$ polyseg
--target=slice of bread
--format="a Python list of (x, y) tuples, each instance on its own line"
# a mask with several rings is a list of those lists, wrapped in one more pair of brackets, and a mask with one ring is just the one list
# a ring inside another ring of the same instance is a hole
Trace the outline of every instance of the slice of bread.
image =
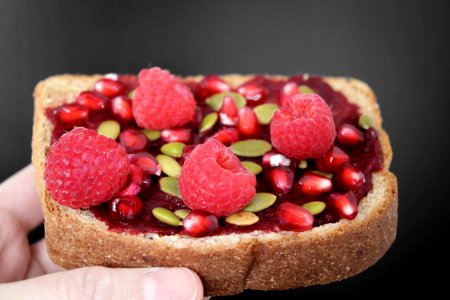
[[(119, 234), (108, 230), (105, 224), (99, 221), (87, 211), (75, 210), (61, 206), (51, 198), (45, 186), (43, 177), (46, 153), (49, 149), (53, 126), (45, 115), (45, 109), (73, 101), (79, 92), (90, 89), (100, 76), (62, 75), (48, 78), (37, 85), (34, 93), (35, 107), (32, 147), (36, 178), (45, 218), (46, 241), (50, 258), (57, 264), (68, 269), (91, 265), (114, 267), (134, 267), (153, 266), (157, 267), (184, 266), (196, 271), (203, 281), (208, 296), (238, 294), (245, 289), (266, 290), (279, 290), (333, 282), (355, 275), (371, 266), (383, 256), (395, 239), (397, 224), (397, 179), (389, 170), (392, 154), (388, 136), (382, 128), (381, 114), (373, 92), (364, 82), (350, 78), (328, 77), (324, 78), (333, 88), (345, 94), (350, 102), (356, 103), (364, 114), (369, 115), (374, 121), (374, 127), (378, 132), (384, 156), (384, 169), (373, 174), (373, 190), (360, 203), (358, 216), (352, 221), (342, 220), (337, 223), (323, 225), (301, 233), (286, 231), (275, 233), (257, 232), (198, 238), (177, 235), (171, 236), (159, 236), (155, 234), (139, 235)], [(252, 76), (224, 75), (224, 79), (235, 87)], [(201, 75), (187, 79), (201, 80)]]

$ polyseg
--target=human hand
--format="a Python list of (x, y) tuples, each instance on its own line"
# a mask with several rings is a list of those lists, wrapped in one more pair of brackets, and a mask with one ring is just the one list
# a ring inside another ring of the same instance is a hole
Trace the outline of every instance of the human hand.
[(185, 268), (165, 268), (113, 269), (101, 267), (88, 267), (69, 271), (65, 271), (52, 263), (47, 254), (44, 239), (30, 246), (27, 239), (28, 232), (40, 224), (43, 219), (40, 203), (34, 182), (33, 166), (29, 165), (8, 179), (0, 185), (0, 299), (43, 299), (47, 300), (84, 299), (175, 299), (203, 299), (203, 289), (201, 281), (195, 273)]

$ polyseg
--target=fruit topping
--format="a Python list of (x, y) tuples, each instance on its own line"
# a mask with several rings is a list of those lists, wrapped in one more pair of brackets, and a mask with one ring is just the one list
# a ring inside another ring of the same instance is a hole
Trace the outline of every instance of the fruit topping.
[(342, 124), (337, 131), (337, 139), (340, 144), (347, 147), (356, 147), (362, 144), (364, 140), (364, 136), (362, 132), (357, 128), (354, 126), (350, 124)]
[(119, 140), (127, 152), (128, 153), (139, 152), (143, 151), (148, 147), (149, 143), (149, 142), (146, 136), (141, 132), (135, 129), (131, 128), (130, 128), (121, 132), (119, 136)]
[(155, 175), (159, 176), (161, 173), (161, 168), (156, 158), (151, 154), (147, 152), (140, 152), (138, 153), (133, 153), (128, 155), (128, 156), (130, 163), (135, 164), (145, 173), (149, 175)]
[(67, 128), (76, 126), (84, 124), (88, 118), (89, 112), (88, 108), (76, 103), (71, 104), (66, 104), (59, 108), (56, 112), (56, 118), (63, 126)]
[(264, 102), (266, 99), (268, 93), (267, 88), (257, 83), (252, 82), (250, 83), (245, 83), (238, 88), (237, 91), (240, 94), (246, 99), (249, 106), (255, 106)]
[(250, 107), (246, 107), (239, 110), (239, 117), (236, 126), (242, 138), (258, 138), (261, 134), (261, 127), (259, 123), (258, 119), (254, 111)]
[(160, 132), (162, 140), (166, 142), (172, 142), (189, 143), (191, 142), (193, 138), (193, 134), (191, 129), (189, 128), (175, 128), (171, 129), (165, 129)]
[(355, 191), (362, 187), (365, 183), (365, 177), (363, 173), (355, 167), (349, 164), (346, 164), (339, 169), (336, 173), (336, 180), (338, 184), (342, 189), (346, 190)]
[(225, 145), (228, 146), (240, 140), (239, 132), (234, 128), (225, 128), (215, 133), (212, 137), (213, 138), (219, 141)]
[(335, 171), (342, 165), (350, 161), (350, 157), (342, 150), (339, 147), (335, 146), (330, 149), (321, 157), (315, 160), (317, 168), (321, 171), (327, 172), (331, 172)]
[(89, 91), (88, 91), (78, 94), (80, 95), (76, 98), (76, 102), (81, 105), (88, 108), (89, 109), (94, 111), (99, 110), (101, 110), (105, 108), (105, 100), (104, 98)]
[(119, 95), (124, 93), (126, 90), (126, 86), (120, 82), (117, 81), (112, 79), (106, 78), (104, 78), (97, 81), (94, 86), (94, 91), (103, 95), (109, 98), (112, 98)]
[(343, 218), (351, 220), (355, 218), (357, 214), (358, 210), (358, 204), (355, 197), (353, 192), (351, 191), (345, 194), (333, 193), (329, 195), (330, 203), (334, 208), (339, 216)]
[(246, 106), (246, 102), (245, 98), (241, 95), (237, 93), (231, 92), (226, 92), (222, 93), (216, 94), (206, 99), (206, 104), (208, 104), (213, 110), (218, 111), (219, 111), (223, 104), (223, 101), (225, 97), (231, 97), (234, 101), (237, 108), (240, 109)]
[(299, 88), (296, 82), (287, 82), (282, 88), (279, 95), (278, 100), (278, 104), (280, 107), (284, 107), (287, 103), (294, 95), (299, 94)]
[(111, 109), (113, 114), (120, 120), (127, 122), (132, 120), (133, 118), (133, 114), (131, 101), (128, 97), (122, 96), (117, 96), (111, 100)]
[(218, 76), (214, 74), (210, 74), (212, 75), (205, 76), (199, 84), (199, 90), (200, 94), (203, 98), (207, 98), (212, 95), (219, 93), (228, 91), (231, 89), (230, 85)]
[(294, 172), (288, 167), (273, 167), (275, 168), (271, 168), (268, 174), (269, 181), (271, 182), (273, 190), (278, 194), (282, 195), (286, 194), (290, 192), (293, 186), (294, 178)]
[(313, 227), (314, 218), (310, 211), (305, 208), (289, 202), (284, 202), (279, 206), (278, 211), (278, 217), (281, 225), (284, 225), (287, 229), (295, 231), (299, 231), (299, 232), (308, 230)]
[(290, 166), (291, 164), (291, 160), (282, 154), (278, 153), (274, 151), (270, 151), (265, 154), (264, 155), (262, 159), (262, 165), (265, 167), (271, 167), (286, 166)]
[(221, 124), (225, 125), (232, 126), (236, 124), (238, 120), (238, 109), (232, 96), (224, 96), (223, 99), (219, 114)]
[(327, 192), (331, 191), (332, 187), (332, 181), (328, 178), (324, 176), (311, 172), (306, 172), (298, 181), (296, 185), (297, 191), (302, 194), (311, 197), (316, 197)]
[(201, 237), (209, 235), (215, 232), (219, 227), (218, 218), (212, 214), (199, 210), (192, 210), (189, 214), (183, 221), (183, 225), (184, 233), (191, 236), (196, 237)]
[(108, 204), (109, 209), (111, 215), (115, 218), (120, 220), (127, 221), (131, 220), (135, 218), (141, 214), (143, 210), (143, 203), (141, 199), (135, 196), (123, 196), (112, 199)]

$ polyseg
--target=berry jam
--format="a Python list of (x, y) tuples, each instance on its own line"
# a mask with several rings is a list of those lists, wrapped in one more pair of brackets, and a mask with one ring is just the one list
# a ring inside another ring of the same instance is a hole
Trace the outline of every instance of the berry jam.
[[(255, 158), (239, 158), (243, 161), (251, 161), (263, 166), (263, 171), (257, 175), (256, 191), (278, 194), (275, 204), (255, 214), (259, 217), (259, 222), (249, 226), (239, 226), (226, 223), (223, 217), (219, 219), (219, 227), (212, 235), (250, 232), (256, 230), (277, 232), (288, 228), (281, 225), (277, 211), (281, 203), (290, 202), (300, 205), (313, 201), (322, 201), (327, 204), (324, 211), (314, 216), (314, 226), (339, 221), (340, 216), (329, 204), (331, 194), (336, 193), (347, 193), (336, 181), (336, 175), (331, 180), (333, 184), (331, 191), (313, 197), (300, 194), (296, 186), (303, 175), (307, 172), (317, 171), (317, 166), (314, 160), (308, 160), (306, 170), (296, 167), (301, 162), (275, 167), (294, 175), (293, 188), (287, 193), (278, 193), (270, 179), (274, 167), (262, 162), (262, 156)], [(127, 97), (138, 85), (137, 77), (130, 75), (122, 75), (112, 79), (120, 84), (114, 86), (114, 94), (108, 88), (108, 93), (101, 94), (101, 90), (98, 86), (91, 92), (105, 101), (96, 100), (105, 107), (101, 109), (90, 109), (87, 115), (83, 108), (65, 105), (47, 110), (46, 115), (54, 124), (52, 143), (58, 140), (61, 135), (69, 131), (75, 126), (81, 126), (96, 130), (103, 120), (115, 120), (120, 124), (121, 132), (128, 129), (139, 129), (134, 120), (126, 117), (129, 113), (127, 104), (114, 107), (112, 103), (124, 102), (123, 98), (114, 100), (115, 97)], [(110, 230), (135, 234), (144, 233), (155, 233), (161, 235), (186, 234), (181, 226), (166, 225), (155, 218), (152, 213), (153, 208), (162, 207), (173, 211), (187, 208), (183, 201), (160, 190), (158, 173), (147, 177), (141, 185), (138, 196), (143, 202), (143, 208), (137, 217), (130, 219), (120, 219), (111, 214), (109, 202), (89, 209), (96, 218), (106, 223)], [(286, 80), (272, 79), (262, 76), (255, 76), (245, 83), (245, 97), (262, 94), (257, 99), (258, 103), (277, 103), (281, 91), (287, 82), (292, 82), (300, 86), (306, 86), (321, 96), (331, 108), (336, 128), (337, 129), (346, 124), (358, 127), (359, 109), (356, 105), (350, 103), (342, 93), (334, 90), (319, 76), (296, 75)], [(192, 147), (188, 146), (202, 143), (221, 130), (236, 127), (223, 125), (218, 122), (210, 129), (199, 133), (199, 126), (204, 116), (214, 111), (205, 101), (205, 93), (198, 82), (189, 81), (184, 83), (189, 87), (197, 102), (195, 119), (181, 128), (160, 132), (162, 137), (147, 144), (145, 151), (155, 156), (161, 153), (161, 147), (169, 140), (184, 138), (187, 148), (182, 152), (192, 151)], [(354, 147), (345, 147), (335, 140), (335, 145), (343, 149), (350, 158), (351, 165), (361, 171), (365, 177), (365, 183), (352, 192), (358, 203), (372, 188), (372, 173), (381, 170), (383, 166), (383, 156), (377, 133), (374, 129), (361, 130), (364, 137), (363, 142)], [(259, 138), (270, 142), (269, 125), (261, 125)], [(178, 161), (182, 166), (184, 159), (184, 154)], [(233, 139), (232, 134), (223, 138)], [(59, 112), (66, 109), (64, 113)]]

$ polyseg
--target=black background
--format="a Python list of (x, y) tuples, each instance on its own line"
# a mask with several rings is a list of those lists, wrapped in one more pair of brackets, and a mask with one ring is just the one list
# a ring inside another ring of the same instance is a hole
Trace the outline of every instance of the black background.
[(445, 248), (442, 241), (448, 237), (449, 191), (449, 130), (450, 12), (444, 1), (308, 1), (95, 1), (28, 1), (0, 0), (0, 158), (1, 162), (0, 179), (4, 179), (29, 162), (33, 105), (32, 92), (35, 84), (50, 75), (64, 73), (137, 72), (149, 64), (161, 66), (181, 75), (208, 73), (267, 73), (294, 74), (299, 72), (356, 77), (368, 82), (377, 94), (384, 118), (384, 126), (390, 135), (394, 151), (392, 169), (399, 179), (400, 203), (398, 236), (394, 245), (378, 264), (356, 277), (334, 284), (282, 292), (247, 292), (235, 298), (345, 297), (350, 298), (374, 296), (390, 290), (397, 294), (425, 292), (429, 294), (438, 290), (444, 277), (436, 276), (436, 270), (446, 270)]

